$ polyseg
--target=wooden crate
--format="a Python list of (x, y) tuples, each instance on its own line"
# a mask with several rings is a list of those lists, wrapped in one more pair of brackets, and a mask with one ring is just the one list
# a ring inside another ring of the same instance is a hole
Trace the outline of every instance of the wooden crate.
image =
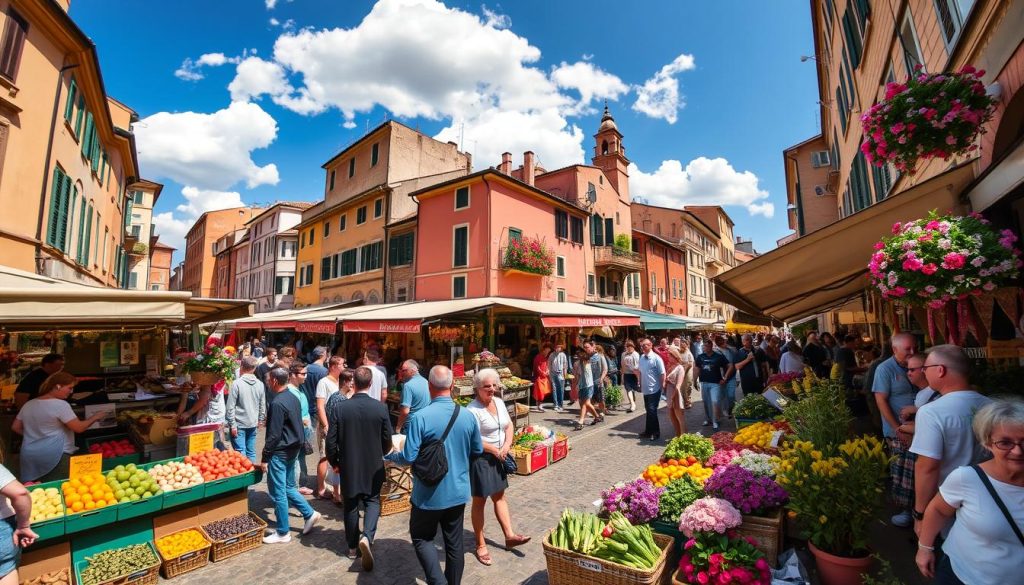
[(517, 467), (516, 475), (529, 475), (538, 471), (548, 466), (549, 454), (548, 456), (549, 447), (544, 445), (537, 445), (533, 450), (528, 453), (513, 454)]
[(661, 584), (667, 571), (672, 571), (675, 567), (667, 567), (667, 559), (673, 544), (673, 538), (655, 533), (653, 537), (661, 552), (654, 568), (645, 570), (636, 569), (594, 557), (552, 546), (549, 542), (550, 531), (542, 543), (548, 572), (548, 581), (550, 585), (657, 585)]
[(385, 463), (386, 478), (381, 491), (381, 516), (387, 516), (411, 510), (411, 500), (412, 482), (411, 467), (398, 465), (391, 463)]
[(735, 530), (739, 535), (753, 537), (757, 542), (757, 548), (761, 550), (766, 554), (769, 564), (773, 567), (777, 566), (778, 555), (784, 541), (784, 521), (783, 512), (781, 508), (770, 516), (742, 515), (742, 524)]

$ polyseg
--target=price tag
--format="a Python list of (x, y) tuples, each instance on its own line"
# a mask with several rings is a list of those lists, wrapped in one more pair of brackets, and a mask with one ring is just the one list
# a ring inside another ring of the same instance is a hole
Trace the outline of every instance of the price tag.
[(214, 434), (212, 431), (201, 433), (193, 434), (189, 436), (189, 445), (188, 454), (192, 455), (215, 449), (214, 448)]
[(784, 431), (779, 430), (774, 432), (771, 439), (770, 444), (771, 448), (778, 448), (781, 441), (785, 434)]
[(72, 456), (70, 459), (70, 468), (69, 479), (75, 479), (90, 475), (94, 475), (102, 473), (102, 454), (97, 453), (88, 455)]
[(585, 559), (577, 559), (577, 565), (584, 569), (595, 572), (603, 572), (603, 569), (600, 563), (593, 561)]

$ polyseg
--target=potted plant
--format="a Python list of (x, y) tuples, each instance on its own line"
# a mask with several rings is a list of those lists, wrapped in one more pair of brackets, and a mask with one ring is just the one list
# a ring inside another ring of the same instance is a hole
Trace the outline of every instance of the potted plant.
[(845, 400), (845, 389), (841, 381), (825, 380), (816, 380), (811, 390), (807, 392), (808, 398), (790, 403), (782, 413), (797, 438), (811, 443), (827, 455), (832, 455), (837, 447), (849, 437), (849, 424), (852, 418)]
[(985, 72), (966, 65), (960, 72), (923, 73), (919, 65), (905, 83), (889, 83), (883, 100), (875, 104), (861, 117), (864, 139), (861, 149), (868, 161), (878, 167), (892, 162), (898, 171), (914, 175), (916, 163), (921, 159), (938, 158), (948, 160), (954, 156), (978, 149), (975, 140), (994, 113), (996, 100), (987, 94), (981, 79)]
[(866, 435), (841, 443), (831, 456), (818, 449), (812, 442), (798, 440), (784, 447), (777, 463), (777, 481), (789, 494), (789, 516), (797, 521), (815, 559), (824, 585), (860, 585), (863, 574), (869, 570), (872, 560), (868, 546), (868, 527), (879, 511), (884, 482), (888, 471), (889, 459), (877, 438)]
[(743, 514), (743, 522), (737, 530), (742, 535), (756, 539), (756, 544), (767, 555), (769, 563), (775, 564), (783, 540), (783, 519), (781, 506), (788, 502), (788, 493), (773, 478), (758, 474), (739, 465), (731, 464), (718, 469), (705, 483), (705, 491), (708, 495), (727, 500)]
[(194, 383), (202, 386), (213, 385), (223, 380), (229, 380), (233, 378), (236, 367), (236, 363), (229, 353), (217, 345), (210, 345), (201, 352), (191, 355), (183, 365), (183, 371), (188, 373)]
[(552, 275), (554, 265), (554, 255), (541, 240), (524, 236), (519, 238), (510, 238), (508, 245), (504, 252), (503, 267), (509, 269), (546, 276)]

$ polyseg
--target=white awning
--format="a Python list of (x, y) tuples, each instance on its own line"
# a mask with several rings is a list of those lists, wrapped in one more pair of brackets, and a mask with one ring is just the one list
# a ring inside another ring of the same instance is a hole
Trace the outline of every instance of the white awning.
[(974, 211), (981, 212), (1024, 184), (1024, 142), (1020, 142), (1013, 151), (989, 168), (967, 194)]

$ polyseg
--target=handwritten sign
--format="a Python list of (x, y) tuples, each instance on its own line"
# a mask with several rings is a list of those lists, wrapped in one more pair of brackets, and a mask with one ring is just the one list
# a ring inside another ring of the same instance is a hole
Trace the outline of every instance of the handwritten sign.
[(70, 457), (70, 479), (75, 479), (90, 475), (100, 474), (102, 471), (102, 455), (98, 453), (86, 455), (74, 456)]
[(201, 433), (193, 434), (189, 436), (189, 445), (188, 454), (191, 455), (213, 450), (214, 448), (214, 435), (213, 431)]

